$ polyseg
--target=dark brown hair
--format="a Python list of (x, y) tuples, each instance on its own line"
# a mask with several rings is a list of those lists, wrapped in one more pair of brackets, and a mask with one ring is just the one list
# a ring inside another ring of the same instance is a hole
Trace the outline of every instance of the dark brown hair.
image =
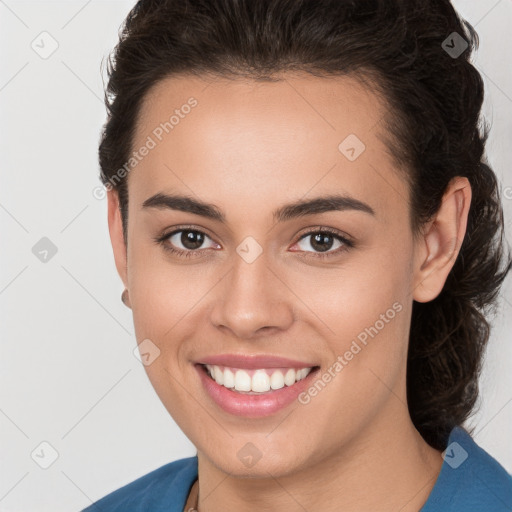
[[(481, 125), (480, 113), (484, 91), (482, 78), (468, 59), (478, 46), (478, 35), (470, 24), (460, 18), (448, 0), (140, 0), (130, 12), (120, 32), (120, 41), (107, 63), (109, 79), (105, 96), (108, 114), (99, 149), (102, 183), (118, 191), (124, 232), (127, 242), (128, 203), (127, 180), (111, 181), (129, 159), (140, 105), (151, 87), (164, 78), (179, 73), (272, 80), (279, 72), (304, 71), (317, 76), (352, 76), (369, 78), (368, 83), (385, 98), (389, 109), (383, 124), (390, 135), (387, 141), (390, 152), (398, 165), (406, 170), (411, 192), (411, 222), (414, 233), (437, 212), (449, 181), (456, 176), (467, 176), (473, 191), (467, 231), (456, 262), (440, 295), (430, 303), (413, 303), (407, 372), (408, 405), (413, 422), (428, 444), (444, 450), (450, 430), (465, 421), (475, 406), (483, 352), (489, 337), (490, 325), (486, 318), (495, 309), (498, 291), (512, 263), (504, 254), (503, 216), (497, 179), (483, 156), (489, 128)], [(459, 50), (469, 46), (458, 56), (446, 50), (455, 46), (454, 31)]]

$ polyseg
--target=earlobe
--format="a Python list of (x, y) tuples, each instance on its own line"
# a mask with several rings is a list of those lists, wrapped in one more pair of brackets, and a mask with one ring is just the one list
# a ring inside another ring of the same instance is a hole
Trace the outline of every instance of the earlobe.
[(457, 258), (466, 232), (467, 222), (471, 200), (471, 187), (466, 177), (456, 177), (450, 182), (444, 195), (440, 208), (433, 218), (424, 227), (423, 233), (416, 243), (415, 277), (414, 281), (413, 298), (418, 302), (428, 302), (436, 298), (442, 290), (449, 274)]
[(122, 280), (125, 287), (128, 288), (127, 275), (127, 252), (123, 234), (123, 229), (118, 194), (116, 190), (110, 189), (107, 191), (108, 211), (108, 224), (110, 237), (116, 266), (118, 273)]

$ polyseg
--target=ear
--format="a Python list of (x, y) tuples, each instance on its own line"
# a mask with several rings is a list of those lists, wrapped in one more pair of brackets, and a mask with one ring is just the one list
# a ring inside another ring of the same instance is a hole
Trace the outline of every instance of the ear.
[(118, 273), (125, 287), (128, 288), (127, 273), (127, 250), (123, 235), (123, 230), (121, 216), (121, 211), (119, 205), (119, 199), (117, 191), (111, 188), (107, 190), (108, 210), (108, 224), (110, 237), (114, 255), (115, 263)]
[(415, 269), (413, 299), (419, 302), (428, 302), (434, 299), (439, 295), (456, 260), (466, 232), (467, 220), (472, 196), (470, 183), (466, 177), (456, 177), (451, 180), (443, 197), (441, 205), (437, 213), (423, 228), (421, 235), (416, 242)]

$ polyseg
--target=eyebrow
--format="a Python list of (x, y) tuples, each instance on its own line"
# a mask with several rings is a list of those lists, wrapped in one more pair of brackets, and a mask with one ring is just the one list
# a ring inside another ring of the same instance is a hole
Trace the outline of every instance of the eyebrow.
[[(345, 195), (329, 195), (306, 200), (299, 200), (285, 205), (273, 211), (273, 219), (278, 222), (282, 222), (296, 218), (332, 211), (345, 211), (350, 210), (363, 212), (376, 217), (376, 214), (373, 208), (367, 204), (355, 198)], [(176, 194), (165, 194), (160, 192), (145, 200), (142, 205), (143, 210), (152, 208), (177, 210), (197, 215), (224, 223), (226, 222), (226, 217), (218, 207), (212, 204), (201, 201), (188, 196)]]

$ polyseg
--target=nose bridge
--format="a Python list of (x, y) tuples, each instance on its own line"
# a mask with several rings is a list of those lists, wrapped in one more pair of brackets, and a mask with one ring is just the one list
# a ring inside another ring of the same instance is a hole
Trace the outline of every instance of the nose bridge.
[(223, 326), (230, 329), (238, 338), (251, 338), (259, 329), (268, 328), (286, 329), (293, 320), (293, 309), (284, 285), (274, 274), (268, 256), (254, 240), (247, 239), (237, 246), (237, 253), (233, 258), (232, 267), (217, 295), (212, 315), (212, 321), (217, 328)]

